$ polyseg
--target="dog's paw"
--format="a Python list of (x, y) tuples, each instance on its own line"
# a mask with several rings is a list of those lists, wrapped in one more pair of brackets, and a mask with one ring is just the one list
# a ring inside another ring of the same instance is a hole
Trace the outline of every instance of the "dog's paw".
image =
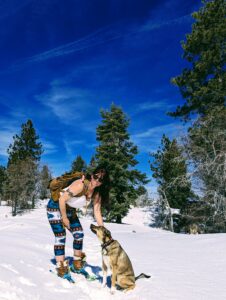
[(102, 288), (105, 288), (107, 284), (107, 277), (105, 276), (103, 276), (102, 285), (101, 284)]
[(114, 293), (115, 295), (116, 288), (115, 287), (111, 287), (110, 293), (113, 295)]

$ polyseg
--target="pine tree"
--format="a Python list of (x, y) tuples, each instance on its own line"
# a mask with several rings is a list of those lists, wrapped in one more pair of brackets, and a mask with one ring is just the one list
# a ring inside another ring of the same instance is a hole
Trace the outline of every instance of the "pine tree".
[(155, 153), (150, 154), (155, 159), (150, 163), (150, 167), (153, 173), (153, 178), (155, 178), (160, 187), (160, 193), (162, 197), (166, 197), (169, 203), (170, 207), (179, 209), (183, 208), (186, 204), (189, 198), (192, 194), (191, 189), (191, 184), (188, 178), (186, 161), (183, 155), (182, 149), (179, 146), (176, 139), (171, 140), (164, 134), (161, 141), (161, 148)]
[(223, 107), (225, 104), (225, 85), (226, 79), (225, 70), (226, 54), (225, 56), (226, 40), (226, 2), (223, 0), (216, 0), (212, 1), (203, 1), (204, 4), (198, 12), (194, 12), (193, 15), (196, 21), (192, 27), (192, 32), (186, 36), (187, 39), (182, 44), (184, 51), (184, 57), (190, 65), (190, 68), (185, 68), (180, 76), (173, 78), (172, 82), (179, 87), (182, 96), (187, 102), (182, 106), (177, 107), (176, 111), (170, 114), (170, 115), (188, 120), (191, 113), (197, 113), (202, 116), (208, 113), (213, 108), (217, 106)]
[(35, 162), (30, 158), (25, 158), (27, 159), (17, 161), (13, 163), (11, 163), (7, 169), (7, 184), (4, 191), (6, 196), (11, 200), (12, 204), (12, 213), (14, 217), (17, 213), (18, 209), (25, 209), (34, 208), (35, 204), (35, 200), (37, 195), (38, 187), (37, 183), (38, 179), (37, 166)]
[(96, 150), (96, 159), (98, 164), (105, 165), (109, 171), (111, 179), (110, 204), (110, 209), (107, 214), (107, 219), (110, 221), (116, 221), (117, 223), (121, 223), (122, 218), (126, 215), (131, 204), (135, 204), (135, 200), (139, 194), (139, 187), (147, 183), (148, 181), (146, 175), (135, 169), (138, 162), (135, 158), (138, 152), (137, 146), (132, 143), (128, 132), (129, 120), (120, 107), (116, 107), (113, 103), (109, 111), (101, 110), (102, 123), (97, 128), (97, 139), (100, 143)]
[(183, 106), (177, 107), (176, 111), (169, 115), (181, 118), (187, 122), (192, 114), (197, 114), (197, 119), (188, 132), (188, 141), (186, 145), (186, 149), (189, 157), (194, 168), (193, 174), (198, 180), (200, 193), (202, 196), (199, 203), (192, 205), (187, 211), (187, 217), (196, 220), (206, 227), (203, 231), (225, 231), (226, 209), (224, 154), (226, 150), (225, 145), (226, 128), (225, 121), (225, 84), (226, 80), (225, 67), (226, 57), (225, 53), (226, 43), (226, 2), (223, 0), (203, 1), (205, 2), (198, 12), (192, 13), (196, 21), (193, 25), (191, 34), (187, 34), (187, 40), (183, 43), (184, 57), (191, 66), (183, 70), (181, 74), (173, 79), (173, 83), (178, 86), (182, 95), (186, 102)]
[(92, 156), (90, 160), (89, 166), (94, 169), (96, 166), (97, 168), (97, 162), (96, 164), (95, 156)]
[(29, 120), (24, 124), (22, 124), (21, 129), (21, 134), (19, 135), (16, 134), (13, 138), (13, 144), (9, 145), (8, 152), (9, 156), (8, 160), (7, 175), (8, 179), (5, 185), (5, 193), (9, 196), (13, 203), (13, 214), (16, 215), (17, 207), (22, 208), (34, 208), (37, 195), (38, 181), (38, 164), (40, 159), (43, 152), (42, 148), (42, 144), (38, 141), (39, 137), (37, 136), (31, 120)]
[(48, 187), (49, 183), (49, 182), (52, 178), (50, 171), (47, 165), (43, 165), (42, 169), (40, 173), (40, 180), (39, 195), (40, 199), (45, 199), (49, 197), (50, 195)]
[(86, 172), (89, 174), (91, 174), (93, 171), (97, 166), (97, 162), (95, 158), (95, 155), (93, 155), (90, 160), (89, 164), (87, 165)]
[(73, 162), (71, 168), (71, 172), (80, 171), (78, 172), (86, 171), (87, 165), (86, 167), (86, 162), (82, 159), (81, 155), (78, 155)]
[(188, 178), (186, 161), (183, 155), (182, 149), (179, 146), (175, 138), (171, 142), (170, 139), (164, 135), (163, 136), (161, 142), (161, 148), (156, 151), (158, 152), (152, 153), (151, 152), (152, 162), (150, 162), (150, 167), (153, 173), (152, 175), (156, 180), (159, 185), (158, 191), (160, 196), (159, 203), (160, 201), (159, 210), (161, 215), (160, 218), (165, 225), (163, 226), (171, 229), (169, 230), (173, 230), (173, 217), (171, 213), (171, 208), (176, 208), (181, 210), (185, 209), (186, 206), (190, 198), (194, 196), (191, 190), (191, 184)]
[(39, 136), (36, 135), (36, 133), (35, 129), (31, 120), (29, 120), (24, 124), (22, 124), (21, 129), (21, 133), (22, 134), (13, 136), (13, 144), (10, 144), (10, 145), (7, 151), (8, 151), (9, 156), (8, 161), (8, 165), (15, 162), (19, 160), (23, 160), (27, 158), (30, 158), (36, 162), (38, 162), (40, 159), (43, 152), (41, 142), (38, 142)]

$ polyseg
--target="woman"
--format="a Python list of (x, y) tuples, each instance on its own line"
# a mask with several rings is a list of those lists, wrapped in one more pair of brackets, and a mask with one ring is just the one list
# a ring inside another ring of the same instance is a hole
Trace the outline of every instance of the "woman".
[(57, 272), (58, 276), (66, 278), (70, 277), (69, 270), (68, 261), (65, 260), (66, 227), (72, 234), (74, 239), (73, 243), (74, 255), (73, 263), (71, 267), (71, 271), (81, 273), (85, 260), (85, 254), (82, 250), (83, 246), (83, 238), (84, 236), (82, 227), (76, 213), (76, 208), (87, 207), (91, 199), (93, 200), (94, 215), (97, 222), (98, 226), (103, 226), (103, 220), (101, 212), (101, 203), (102, 199), (107, 200), (108, 196), (109, 177), (105, 168), (97, 167), (94, 171), (91, 176), (87, 175), (83, 175), (81, 179), (73, 181), (68, 187), (64, 189), (60, 196), (59, 201), (49, 200), (47, 207), (47, 216), (55, 237), (54, 251), (57, 264)]

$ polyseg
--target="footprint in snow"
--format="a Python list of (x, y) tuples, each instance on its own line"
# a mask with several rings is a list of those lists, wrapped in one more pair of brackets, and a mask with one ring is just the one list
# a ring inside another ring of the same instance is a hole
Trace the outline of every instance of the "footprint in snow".
[(13, 266), (9, 264), (0, 264), (0, 266), (16, 274), (19, 274), (19, 272), (13, 268)]
[(17, 279), (19, 280), (21, 284), (29, 286), (35, 286), (37, 285), (33, 283), (27, 278), (21, 276)]

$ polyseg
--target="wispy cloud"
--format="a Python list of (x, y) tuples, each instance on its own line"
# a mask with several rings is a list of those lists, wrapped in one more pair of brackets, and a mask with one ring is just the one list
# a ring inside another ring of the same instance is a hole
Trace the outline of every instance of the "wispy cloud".
[(50, 110), (56, 116), (57, 116), (60, 121), (65, 124), (72, 124), (77, 120), (81, 120), (85, 114), (84, 113), (89, 110), (93, 107), (90, 101), (91, 95), (88, 91), (81, 89), (64, 86), (57, 85), (54, 83), (48, 92), (35, 96), (36, 99)]
[[(8, 156), (7, 149), (8, 149), (10, 144), (13, 143), (13, 135), (14, 137), (16, 133), (17, 135), (18, 128), (13, 127), (11, 128), (0, 129), (0, 155), (4, 156)], [(57, 146), (52, 143), (48, 141), (40, 139), (43, 146), (44, 151), (44, 155), (52, 154), (53, 153), (57, 151)]]
[(115, 26), (109, 25), (111, 26), (104, 27), (80, 39), (74, 41), (70, 43), (64, 44), (60, 46), (28, 58), (22, 60), (12, 66), (11, 70), (13, 70), (24, 66), (25, 65), (37, 62), (45, 61), (52, 58), (68, 55), (77, 52), (108, 42), (112, 40), (117, 39), (123, 36), (123, 33)]
[(186, 22), (191, 21), (192, 17), (191, 18), (191, 14), (186, 14), (186, 15), (169, 20), (160, 22), (156, 22), (152, 20), (151, 19), (146, 22), (146, 24), (141, 27), (140, 32), (145, 31), (149, 31), (147, 32), (164, 27), (170, 25), (178, 25)]
[(63, 144), (68, 156), (70, 157), (74, 157), (74, 155), (75, 151), (74, 151), (76, 146), (85, 145), (85, 141), (83, 140), (74, 140), (64, 139), (63, 142)]
[(165, 134), (170, 138), (178, 138), (182, 136), (186, 133), (186, 127), (184, 126), (180, 123), (171, 123), (160, 126), (153, 127), (147, 130), (131, 135), (131, 139), (138, 147), (140, 151), (145, 152), (152, 152), (156, 151), (159, 146), (160, 146), (162, 135)]
[(67, 154), (70, 159), (74, 159), (75, 153), (79, 153), (78, 148), (80, 151), (81, 147), (83, 148), (95, 150), (95, 149), (98, 145), (98, 143), (93, 143), (84, 139), (82, 140), (72, 140), (64, 138), (63, 143), (65, 149)]
[(111, 41), (122, 38), (126, 38), (132, 35), (138, 35), (143, 33), (148, 32), (170, 25), (176, 24), (180, 24), (191, 19), (190, 13), (181, 17), (165, 21), (154, 21), (150, 20), (143, 25), (128, 27), (124, 27), (120, 24), (115, 24), (100, 28), (100, 29), (80, 39), (74, 41), (49, 50), (30, 57), (24, 59), (16, 63), (10, 67), (8, 71), (13, 71), (30, 64), (45, 61), (50, 59), (67, 55), (75, 53), (90, 48), (103, 44), (108, 43)]
[[(0, 155), (3, 156), (7, 157), (8, 155), (7, 150), (9, 147), (9, 145), (13, 143), (13, 138), (16, 134), (20, 135), (21, 129), (21, 120), (25, 120), (27, 119), (24, 114), (16, 110), (9, 110), (8, 115), (8, 117), (1, 117), (0, 122)], [(53, 153), (57, 151), (57, 149), (56, 145), (49, 141), (41, 138), (40, 140), (43, 146), (44, 151), (44, 155), (52, 154)]]
[(44, 152), (43, 155), (48, 155), (54, 153), (58, 151), (58, 147), (54, 144), (51, 142), (41, 139), (41, 141), (43, 148)]
[(2, 117), (0, 120), (0, 156), (2, 156), (5, 161), (8, 156), (7, 150), (9, 147), (9, 145), (13, 143), (13, 135), (14, 137), (18, 133), (20, 129), (20, 125), (18, 124), (17, 120), (12, 119), (7, 117)]
[(131, 115), (133, 116), (138, 114), (141, 113), (152, 110), (164, 111), (168, 111), (175, 106), (166, 102), (168, 101), (154, 101), (150, 100), (150, 101), (143, 102), (136, 105), (136, 109), (132, 110), (135, 112)]
[(2, 156), (6, 156), (6, 157), (8, 156), (7, 151), (7, 150), (9, 146), (12, 143), (13, 139), (13, 135), (16, 133), (11, 130), (3, 131), (5, 130), (0, 130), (0, 155)]

